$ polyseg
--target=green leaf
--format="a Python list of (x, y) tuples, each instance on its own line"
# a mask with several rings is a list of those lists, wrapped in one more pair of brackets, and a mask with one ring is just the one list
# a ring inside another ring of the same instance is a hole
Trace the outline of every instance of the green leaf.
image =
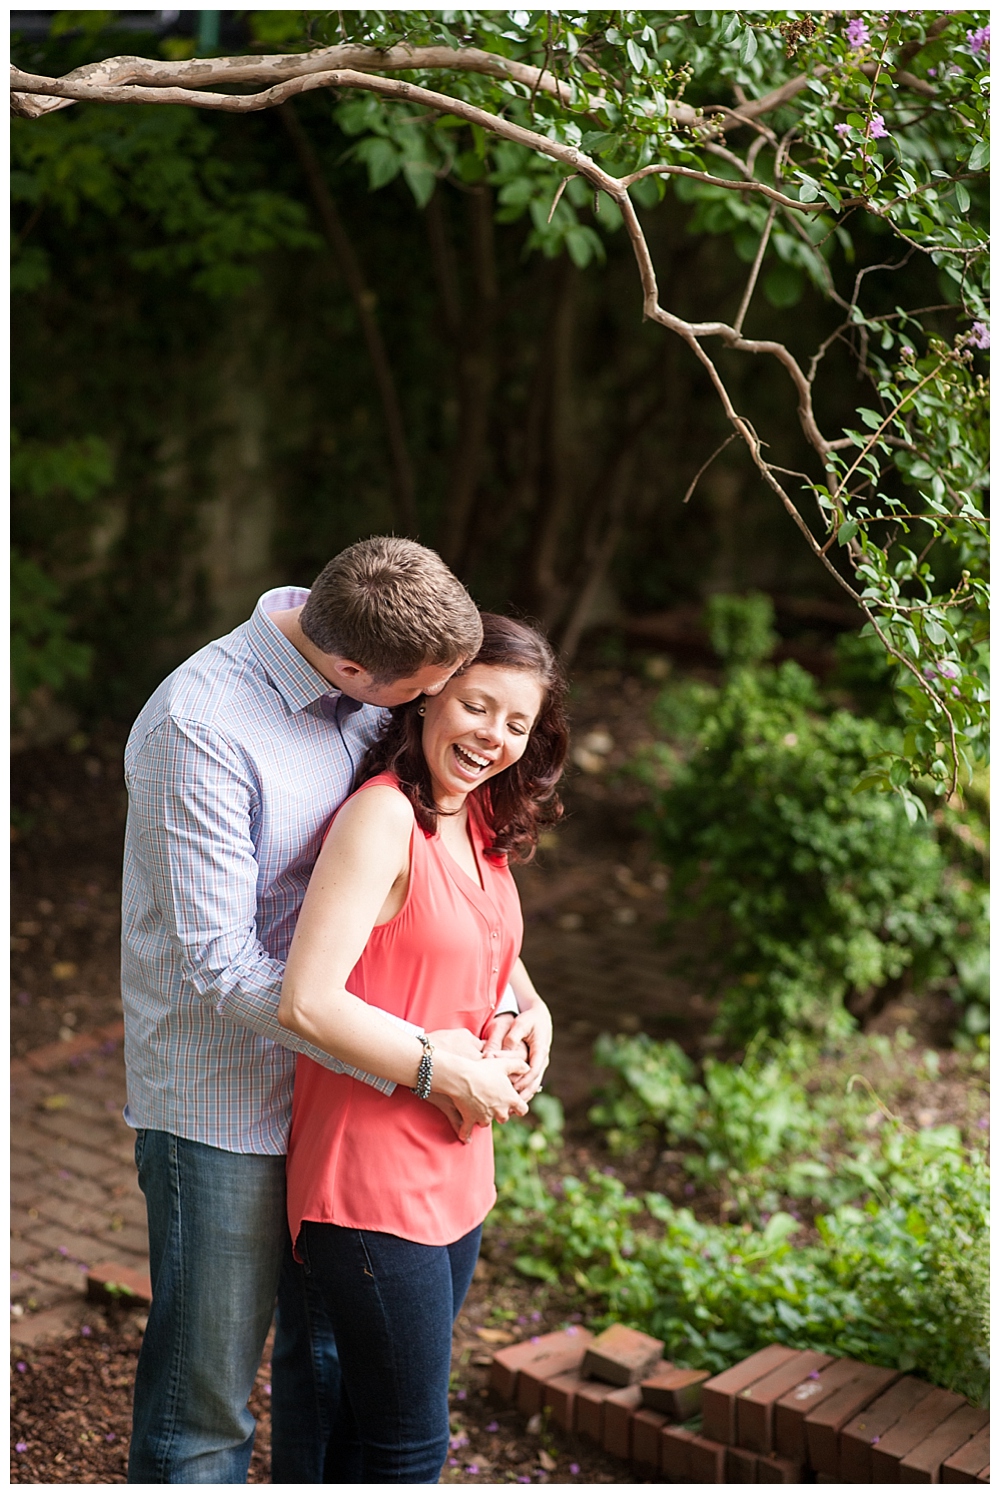
[(820, 195), (820, 191), (818, 186), (811, 178), (802, 178), (799, 184), (799, 199), (804, 203), (810, 203), (816, 201)]
[(962, 183), (957, 183), (955, 189), (955, 198), (957, 207), (962, 214), (966, 214), (969, 210), (971, 203), (971, 199), (968, 191)]
[(849, 519), (840, 525), (837, 535), (837, 541), (839, 546), (844, 546), (857, 535), (859, 527), (856, 521)]
[(748, 65), (756, 55), (758, 48), (757, 38), (752, 28), (746, 28), (741, 38), (739, 50), (739, 59), (744, 66)]
[(990, 145), (988, 141), (980, 140), (971, 152), (968, 163), (968, 170), (977, 172), (988, 167), (990, 160)]

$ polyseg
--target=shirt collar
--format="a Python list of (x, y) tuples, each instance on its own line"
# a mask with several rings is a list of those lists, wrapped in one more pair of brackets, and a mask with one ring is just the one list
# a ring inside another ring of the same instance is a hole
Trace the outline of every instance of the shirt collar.
[(291, 586), (272, 588), (261, 596), (246, 627), (249, 643), (265, 668), (270, 679), (291, 709), (298, 711), (325, 697), (337, 697), (341, 693), (311, 665), (270, 619), (269, 614), (303, 605), (311, 594), (307, 589)]

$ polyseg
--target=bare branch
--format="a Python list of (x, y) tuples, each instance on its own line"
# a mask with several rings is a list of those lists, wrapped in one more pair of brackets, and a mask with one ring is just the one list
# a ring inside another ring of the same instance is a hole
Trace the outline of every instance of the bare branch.
[(728, 445), (737, 438), (738, 432), (733, 431), (701, 466), (688, 488), (682, 500), (682, 504), (687, 504), (692, 496), (703, 474)]
[(770, 236), (777, 210), (777, 205), (772, 203), (745, 289), (734, 323), (734, 331), (740, 333), (757, 281)]

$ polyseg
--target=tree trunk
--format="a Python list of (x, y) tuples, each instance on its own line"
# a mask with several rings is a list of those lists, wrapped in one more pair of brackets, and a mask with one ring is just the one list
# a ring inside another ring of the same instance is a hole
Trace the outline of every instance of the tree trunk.
[(473, 295), (469, 315), (461, 319), (460, 289), (442, 208), (428, 219), (428, 230), (447, 323), (460, 313), (455, 341), (459, 414), (457, 443), (453, 454), (439, 547), (446, 562), (460, 570), (467, 557), (475, 498), (482, 474), (488, 442), (490, 409), (496, 380), (495, 332), (498, 292), (496, 276), (492, 192), (483, 184), (467, 194)]
[(378, 388), (390, 449), (395, 503), (399, 525), (405, 534), (416, 536), (419, 529), (416, 505), (414, 477), (400, 404), (388, 356), (375, 313), (377, 297), (366, 282), (360, 263), (345, 229), (314, 147), (291, 102), (279, 105), (279, 111), (291, 138), (312, 197), (315, 210), (355, 306)]

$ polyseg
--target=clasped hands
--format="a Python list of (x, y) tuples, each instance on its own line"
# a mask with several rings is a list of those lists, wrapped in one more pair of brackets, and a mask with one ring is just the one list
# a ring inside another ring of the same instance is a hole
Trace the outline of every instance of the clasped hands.
[(428, 1100), (444, 1113), (461, 1141), (468, 1142), (475, 1126), (488, 1126), (494, 1119), (502, 1123), (514, 1115), (526, 1115), (529, 1102), (538, 1091), (548, 1062), (552, 1035), (551, 1017), (543, 1001), (537, 1000), (516, 1016), (507, 1012), (490, 1019), (480, 1039), (466, 1029), (444, 1029), (427, 1034), (433, 1046), (460, 1060), (459, 1065), (447, 1065), (458, 1070), (435, 1085)]

